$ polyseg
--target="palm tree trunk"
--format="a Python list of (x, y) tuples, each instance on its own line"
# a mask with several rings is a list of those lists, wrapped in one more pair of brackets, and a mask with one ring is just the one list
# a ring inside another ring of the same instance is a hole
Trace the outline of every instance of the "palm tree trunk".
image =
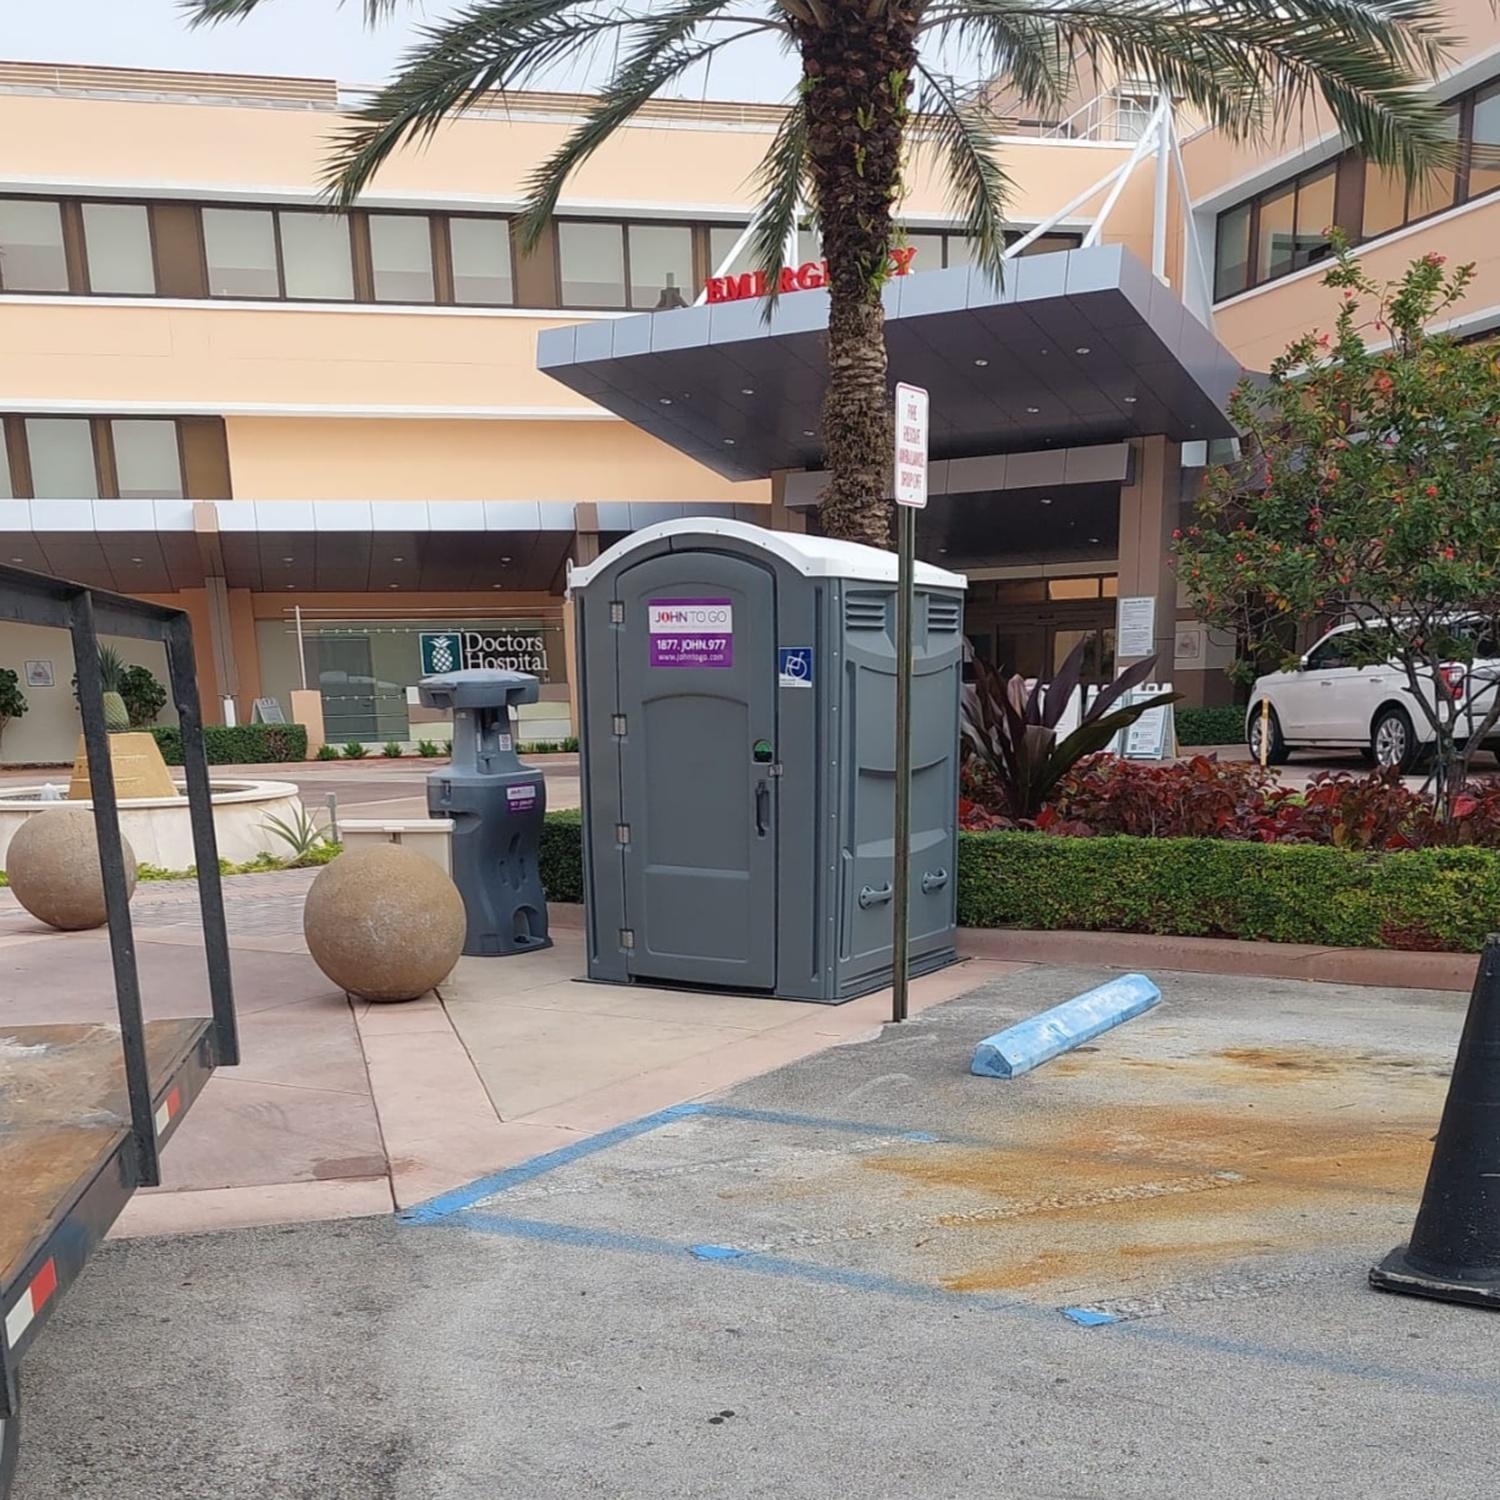
[(826, 26), (799, 22), (795, 26), (803, 59), (810, 142), (810, 162), (831, 295), (827, 341), (829, 377), (823, 408), (823, 439), (828, 480), (820, 500), (819, 519), (825, 535), (889, 547), (893, 512), (891, 500), (892, 427), (881, 291), (889, 275), (893, 203), (899, 194), (903, 138), (916, 51), (916, 16), (910, 0), (822, 0)]

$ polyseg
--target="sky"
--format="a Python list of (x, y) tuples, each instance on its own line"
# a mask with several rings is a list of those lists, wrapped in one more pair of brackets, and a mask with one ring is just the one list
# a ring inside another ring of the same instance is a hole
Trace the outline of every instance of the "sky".
[[(150, 68), (323, 77), (354, 86), (378, 83), (387, 76), (416, 25), (463, 8), (453, 0), (419, 0), (372, 31), (366, 28), (359, 0), (266, 0), (261, 10), (241, 22), (189, 30), (176, 0), (0, 0), (0, 59)], [(773, 101), (783, 100), (795, 77), (793, 65), (769, 39), (759, 38), (725, 49), (708, 74), (688, 77), (676, 92), (685, 97)], [(597, 58), (592, 73), (582, 66), (533, 86), (581, 89), (597, 76)]]

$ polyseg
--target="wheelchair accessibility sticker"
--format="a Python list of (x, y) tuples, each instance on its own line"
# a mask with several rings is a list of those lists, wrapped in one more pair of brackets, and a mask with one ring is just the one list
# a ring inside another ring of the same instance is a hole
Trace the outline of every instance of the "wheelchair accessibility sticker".
[(813, 649), (809, 647), (783, 647), (778, 649), (778, 676), (779, 686), (785, 688), (811, 688), (813, 683)]

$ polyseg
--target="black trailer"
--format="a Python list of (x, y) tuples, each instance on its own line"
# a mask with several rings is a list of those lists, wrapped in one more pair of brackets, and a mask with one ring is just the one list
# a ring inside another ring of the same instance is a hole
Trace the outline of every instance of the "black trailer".
[[(0, 1500), (8, 1496), (19, 1443), (18, 1366), (134, 1191), (160, 1182), (159, 1154), (215, 1067), (235, 1064), (238, 1057), (227, 935), (189, 619), (185, 613), (12, 568), (0, 567), (0, 619), (67, 630), (71, 634), (106, 900), (118, 1016), (117, 1024), (0, 1026)], [(211, 1016), (191, 1019), (144, 1021), (98, 661), (100, 635), (161, 640), (166, 646), (171, 693), (178, 712), (208, 969)]]

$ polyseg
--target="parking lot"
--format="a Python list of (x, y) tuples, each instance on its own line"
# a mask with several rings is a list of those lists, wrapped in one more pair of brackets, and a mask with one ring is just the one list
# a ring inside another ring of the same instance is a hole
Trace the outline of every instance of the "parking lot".
[(1159, 1009), (1028, 1077), (1004, 1084), (965, 1071), (976, 1038), (1102, 979), (1100, 971), (1033, 969), (1007, 974), (876, 1039), (827, 1050), (732, 1090), (580, 1140), (404, 1216), (114, 1245), (101, 1257), (29, 1363), (19, 1500), (192, 1494), (362, 1497), (809, 1496), (1489, 1495), (1493, 1481), (1486, 1429), (1500, 1392), (1485, 1313), (1382, 1296), (1365, 1287), (1367, 1267), (1409, 1231), (1462, 1017), (1463, 997), (1273, 980), (1164, 975)]

